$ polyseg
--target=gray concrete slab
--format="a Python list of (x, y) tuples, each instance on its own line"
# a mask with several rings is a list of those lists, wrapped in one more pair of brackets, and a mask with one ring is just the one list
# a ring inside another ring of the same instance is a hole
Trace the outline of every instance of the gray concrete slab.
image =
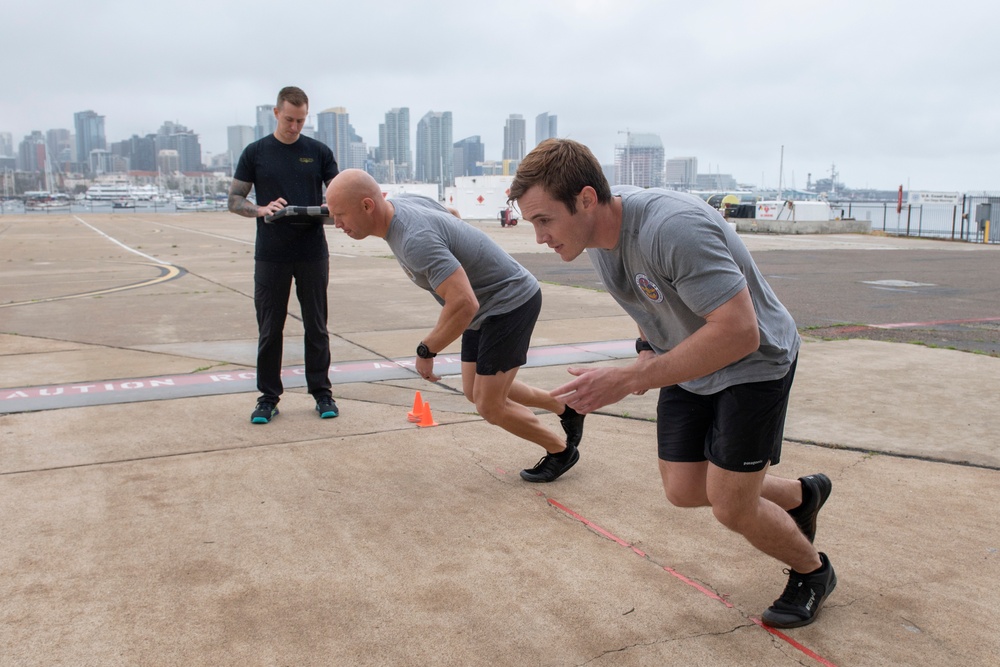
[[(817, 545), (831, 556), (840, 580), (817, 624), (773, 635), (754, 622), (785, 585), (781, 568), (712, 521), (709, 510), (674, 509), (664, 500), (656, 467), (654, 393), (626, 399), (588, 418), (580, 463), (554, 485), (526, 485), (516, 473), (540, 457), (540, 450), (483, 422), (461, 395), (456, 375), (435, 385), (407, 378), (338, 385), (339, 419), (319, 420), (301, 388), (286, 392), (278, 419), (265, 427), (249, 424), (253, 392), (0, 415), (0, 665), (580, 665), (903, 665), (993, 665), (1000, 648), (1000, 623), (987, 585), (1000, 578), (1000, 538), (994, 511), (999, 500), (996, 416), (987, 397), (997, 395), (997, 358), (880, 341), (805, 341), (788, 418), (782, 477), (825, 471), (834, 481), (833, 495), (821, 514)], [(4, 216), (0, 223), (0, 387), (47, 384), (64, 375), (88, 381), (195, 370), (194, 364), (246, 362), (246, 342), (255, 338), (249, 291), (252, 227), (232, 215), (85, 216), (93, 227), (185, 272), (161, 283), (81, 298), (79, 290), (137, 285), (157, 272), (70, 216)], [(411, 286), (382, 247), (329, 235), (332, 249), (331, 326), (338, 351), (405, 355), (438, 314), (431, 298)], [(537, 346), (630, 338), (635, 331), (604, 293), (547, 284)], [(417, 389), (431, 404), (439, 426), (422, 430), (405, 419)], [(568, 378), (564, 366), (525, 367), (521, 379), (553, 388)], [(525, 253), (533, 242), (529, 226), (487, 232)], [(822, 243), (908, 247), (905, 239), (822, 239)], [(795, 239), (815, 250), (819, 240)]]

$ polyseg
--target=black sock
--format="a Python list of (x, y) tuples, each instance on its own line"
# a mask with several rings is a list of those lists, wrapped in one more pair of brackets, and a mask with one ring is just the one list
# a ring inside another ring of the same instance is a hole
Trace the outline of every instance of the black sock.
[(793, 513), (799, 510), (808, 505), (811, 500), (811, 491), (809, 487), (800, 481), (800, 484), (802, 492), (802, 500), (800, 505), (787, 511)]
[(810, 572), (804, 573), (799, 573), (807, 576), (817, 574), (824, 571), (828, 566), (828, 561), (824, 559), (822, 555), (820, 557), (821, 563), (820, 567)]

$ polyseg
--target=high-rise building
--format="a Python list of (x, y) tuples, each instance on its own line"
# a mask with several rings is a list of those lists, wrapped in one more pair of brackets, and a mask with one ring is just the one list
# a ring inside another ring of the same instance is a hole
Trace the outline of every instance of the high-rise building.
[(548, 112), (536, 115), (535, 132), (535, 145), (537, 145), (546, 139), (550, 138), (554, 138), (558, 136), (557, 129), (557, 116), (548, 114)]
[(179, 156), (178, 151), (171, 149), (160, 149), (157, 154), (157, 165), (160, 172), (167, 174), (171, 174), (180, 171)]
[(478, 176), (483, 174), (482, 164), (485, 160), (484, 146), (479, 135), (475, 135), (455, 142), (453, 146), (454, 153), (453, 162), (455, 176)]
[(156, 148), (157, 154), (164, 150), (177, 150), (178, 157), (179, 171), (184, 172), (198, 172), (203, 170), (200, 141), (198, 135), (184, 126), (167, 120), (156, 134)]
[(91, 174), (100, 175), (113, 173), (124, 170), (124, 168), (120, 170), (116, 168), (116, 162), (115, 157), (108, 149), (93, 149), (89, 154), (87, 168)]
[(526, 122), (521, 114), (511, 114), (505, 123), (504, 134), (504, 144), (502, 158), (504, 160), (510, 160), (518, 162), (522, 160), (526, 153)]
[(35, 130), (30, 135), (26, 135), (19, 145), (16, 162), (16, 166), (19, 171), (36, 173), (45, 171), (46, 163), (46, 144), (44, 135), (39, 131)]
[(340, 169), (349, 168), (351, 135), (349, 127), (349, 115), (345, 107), (333, 107), (320, 112), (317, 116), (317, 140), (329, 147), (333, 152)]
[(256, 108), (256, 123), (254, 133), (255, 140), (260, 139), (270, 134), (273, 134), (277, 127), (277, 122), (274, 113), (274, 104), (258, 105)]
[(615, 184), (624, 184), (647, 188), (652, 187), (662, 187), (664, 183), (664, 150), (660, 136), (653, 134), (642, 134), (628, 132), (626, 144), (615, 146)]
[(697, 157), (678, 157), (666, 160), (665, 173), (665, 183), (667, 187), (678, 189), (689, 189), (695, 186), (697, 179)]
[(106, 150), (107, 144), (105, 136), (104, 117), (91, 110), (74, 113), (74, 119), (76, 138), (76, 159), (81, 162), (88, 161), (92, 150)]
[(0, 156), (13, 156), (14, 147), (12, 133), (8, 132), (0, 132)]
[(227, 126), (227, 143), (228, 163), (234, 172), (239, 159), (247, 145), (251, 144), (255, 139), (255, 134), (254, 127), (246, 125)]
[(385, 115), (385, 123), (379, 125), (379, 161), (392, 163), (391, 171), (394, 175), (393, 183), (407, 182), (411, 179), (412, 155), (410, 146), (409, 123), (409, 107), (390, 109)]
[(437, 112), (429, 111), (418, 123), (416, 133), (416, 170), (415, 181), (430, 183), (438, 183), (441, 189), (439, 195), (443, 194), (443, 188), (454, 185), (452, 127), (452, 112)]
[(330, 147), (334, 155), (340, 170), (356, 168), (365, 170), (367, 159), (367, 148), (362, 139), (355, 131), (349, 120), (349, 114), (344, 107), (333, 107), (317, 114), (317, 124), (316, 139)]
[(74, 161), (74, 145), (73, 134), (67, 129), (51, 129), (46, 132), (46, 143), (49, 156), (54, 166), (59, 165), (64, 165)]
[(125, 161), (127, 170), (153, 172), (157, 171), (156, 156), (156, 135), (151, 134), (144, 137), (134, 135), (129, 139), (113, 143), (111, 147), (111, 153)]
[(361, 169), (370, 173), (370, 166), (368, 160), (368, 147), (359, 136), (354, 133), (353, 127), (350, 127), (352, 138), (350, 145), (349, 154), (347, 160), (348, 167), (338, 167), (338, 169), (349, 168)]

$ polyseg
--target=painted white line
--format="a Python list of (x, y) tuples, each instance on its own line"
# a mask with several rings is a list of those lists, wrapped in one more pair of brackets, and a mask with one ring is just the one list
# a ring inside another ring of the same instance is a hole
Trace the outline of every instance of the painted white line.
[[(255, 241), (249, 241), (237, 238), (189, 228), (141, 218), (136, 219), (147, 224), (152, 224), (181, 231), (198, 234), (251, 246), (255, 246)], [(346, 258), (356, 258), (357, 256), (353, 255), (330, 252), (330, 256)]]
[(124, 249), (158, 264), (169, 266), (174, 266), (169, 262), (165, 261), (146, 254), (138, 250), (128, 246), (114, 238), (75, 215), (74, 219)]
[(140, 218), (136, 219), (145, 223), (192, 233), (235, 242), (251, 246), (255, 245), (253, 241), (246, 241), (246, 240), (199, 230), (168, 224), (160, 221), (156, 221)]

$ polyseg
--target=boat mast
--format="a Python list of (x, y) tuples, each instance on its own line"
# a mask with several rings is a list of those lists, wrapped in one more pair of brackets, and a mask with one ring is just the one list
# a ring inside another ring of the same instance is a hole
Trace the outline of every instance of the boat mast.
[(784, 145), (781, 146), (779, 169), (778, 194), (778, 198), (781, 199), (782, 198), (783, 184), (783, 159)]

